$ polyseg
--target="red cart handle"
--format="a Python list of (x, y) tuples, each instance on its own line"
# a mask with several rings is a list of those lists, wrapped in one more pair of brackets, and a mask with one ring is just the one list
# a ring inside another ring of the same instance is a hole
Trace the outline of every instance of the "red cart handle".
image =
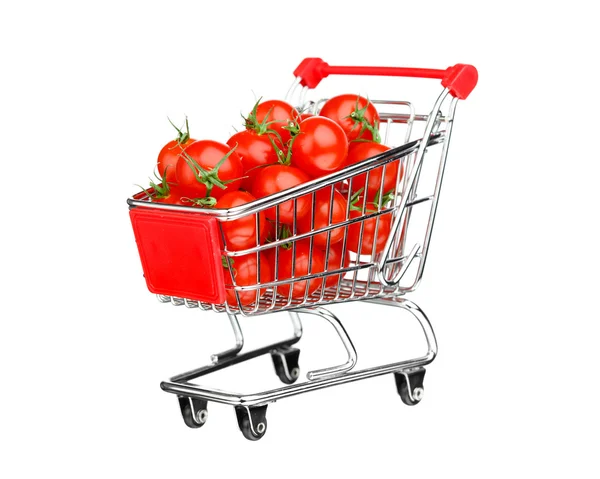
[(344, 66), (331, 66), (319, 58), (305, 58), (295, 70), (293, 74), (301, 79), (300, 83), (309, 88), (315, 88), (321, 80), (331, 74), (346, 75), (371, 75), (428, 78), (441, 79), (442, 86), (448, 89), (453, 96), (460, 99), (466, 99), (477, 84), (478, 72), (474, 66), (466, 64), (457, 64), (444, 70), (394, 67), (366, 67)]

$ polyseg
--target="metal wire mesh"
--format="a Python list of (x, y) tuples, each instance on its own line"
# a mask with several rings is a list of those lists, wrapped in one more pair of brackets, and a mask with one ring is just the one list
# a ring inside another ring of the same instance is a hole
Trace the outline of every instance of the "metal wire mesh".
[[(428, 243), (433, 218), (429, 209), (414, 248), (410, 233), (416, 228), (413, 209), (424, 204), (434, 205), (439, 188), (419, 196), (423, 165), (430, 162), (438, 169), (443, 167), (449, 133), (444, 126), (451, 125), (454, 108), (453, 103), (445, 117), (436, 107), (429, 115), (417, 115), (411, 102), (389, 101), (373, 101), (379, 110), (383, 143), (400, 145), (337, 172), (282, 192), (230, 210), (199, 210), (188, 207), (175, 207), (177, 209), (216, 216), (219, 223), (227, 300), (222, 305), (160, 295), (159, 301), (195, 308), (240, 314), (247, 316), (332, 303), (398, 295), (416, 288), (423, 268), (409, 286), (397, 284), (388, 287), (381, 282), (378, 272), (384, 269), (392, 276), (404, 273), (415, 260), (423, 262), (426, 254), (421, 245)], [(227, 228), (237, 223), (254, 224), (254, 239), (252, 247), (241, 250), (228, 241)], [(422, 158), (418, 161), (422, 135), (429, 126), (430, 132)], [(322, 102), (310, 102), (307, 108), (316, 114)], [(133, 200), (145, 203), (149, 200), (139, 193)], [(387, 256), (381, 255), (387, 241), (391, 245)], [(399, 217), (400, 225), (395, 231), (392, 226)]]

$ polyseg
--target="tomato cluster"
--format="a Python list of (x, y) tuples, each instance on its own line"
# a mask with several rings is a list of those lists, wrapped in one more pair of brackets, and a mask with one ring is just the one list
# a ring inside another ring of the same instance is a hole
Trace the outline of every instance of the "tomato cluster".
[[(178, 136), (163, 147), (158, 156), (157, 164), (160, 182), (152, 184), (147, 193), (151, 201), (194, 207), (228, 209), (269, 196), (340, 170), (390, 149), (380, 143), (378, 113), (373, 104), (361, 96), (348, 94), (334, 97), (326, 101), (318, 114), (302, 113), (288, 103), (279, 100), (259, 101), (244, 120), (244, 128), (222, 143), (214, 140), (193, 140), (186, 120), (185, 129), (176, 127)], [(325, 187), (313, 193), (282, 202), (256, 214), (221, 222), (223, 248), (224, 252), (243, 251), (290, 237), (290, 242), (266, 249), (258, 255), (254, 252), (239, 256), (224, 255), (225, 278), (229, 285), (227, 300), (229, 304), (245, 306), (254, 303), (264, 291), (250, 290), (236, 293), (230, 286), (252, 286), (259, 282), (266, 283), (347, 268), (350, 262), (349, 252), (368, 255), (381, 252), (390, 233), (391, 213), (368, 216), (386, 204), (383, 198), (390, 198), (401, 174), (396, 161), (354, 177), (352, 181)], [(324, 284), (321, 277), (278, 285), (276, 293), (285, 297), (300, 298), (315, 291)], [(342, 274), (331, 274), (326, 277), (325, 287), (337, 287)], [(334, 225), (356, 218), (361, 221), (338, 227)], [(295, 239), (292, 231), (304, 238)]]

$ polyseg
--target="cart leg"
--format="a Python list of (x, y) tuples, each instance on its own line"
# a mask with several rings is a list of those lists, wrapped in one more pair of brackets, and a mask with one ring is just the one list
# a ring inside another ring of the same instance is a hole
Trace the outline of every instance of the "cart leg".
[(276, 373), (282, 382), (286, 384), (293, 384), (298, 378), (300, 374), (299, 359), (300, 349), (289, 347), (283, 347), (271, 351), (271, 355)]
[(266, 415), (267, 405), (250, 407), (246, 406), (236, 406), (235, 410), (239, 426), (242, 433), (246, 439), (253, 441), (261, 439), (266, 432), (267, 424)]
[(310, 314), (319, 316), (325, 319), (334, 327), (344, 346), (348, 355), (347, 361), (343, 364), (335, 366), (307, 372), (307, 379), (312, 381), (341, 374), (350, 371), (355, 365), (357, 361), (357, 353), (355, 348), (341, 321), (332, 313), (323, 307), (316, 307), (299, 310), (302, 314)]
[[(213, 364), (217, 364), (222, 361), (236, 356), (243, 349), (244, 343), (244, 337), (236, 314), (227, 313), (228, 315), (235, 339), (235, 346), (225, 351), (211, 355), (211, 361)], [(302, 335), (302, 325), (298, 313), (294, 312), (289, 312), (293, 327), (293, 337), (299, 339)]]
[(436, 338), (431, 324), (422, 309), (420, 308), (414, 303), (404, 298), (392, 297), (394, 298), (382, 298), (367, 300), (369, 303), (386, 305), (387, 306), (398, 307), (407, 311), (413, 315), (418, 321), (425, 335), (428, 350), (426, 356), (428, 364), (435, 359), (438, 350)]
[[(273, 362), (276, 374), (284, 384), (293, 384), (298, 378), (300, 374), (300, 371), (298, 362), (300, 351), (299, 349), (288, 346), (281, 347), (271, 351), (271, 355)], [(298, 313), (294, 311), (289, 313), (293, 325), (295, 338), (301, 338), (303, 330), (301, 321)]]
[(418, 404), (422, 399), (424, 392), (424, 387), (423, 385), (425, 373), (426, 372), (425, 368), (417, 368), (412, 370), (396, 372), (394, 374), (398, 393), (405, 404), (410, 406)]
[(243, 334), (236, 315), (228, 313), (229, 320), (234, 333), (235, 339), (235, 346), (232, 348), (222, 352), (211, 355), (211, 361), (215, 364), (224, 359), (237, 355), (242, 349), (244, 345), (244, 339)]
[(207, 419), (207, 401), (205, 400), (183, 396), (178, 396), (182, 416), (186, 425), (191, 428), (198, 428), (204, 425)]

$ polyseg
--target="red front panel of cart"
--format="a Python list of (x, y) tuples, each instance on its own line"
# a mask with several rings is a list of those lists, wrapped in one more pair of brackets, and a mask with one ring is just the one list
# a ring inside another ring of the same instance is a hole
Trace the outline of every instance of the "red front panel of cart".
[(219, 304), (225, 301), (224, 277), (220, 250), (217, 220), (209, 216), (182, 212), (136, 207), (129, 211), (147, 286), (152, 293), (202, 301), (214, 304)]

